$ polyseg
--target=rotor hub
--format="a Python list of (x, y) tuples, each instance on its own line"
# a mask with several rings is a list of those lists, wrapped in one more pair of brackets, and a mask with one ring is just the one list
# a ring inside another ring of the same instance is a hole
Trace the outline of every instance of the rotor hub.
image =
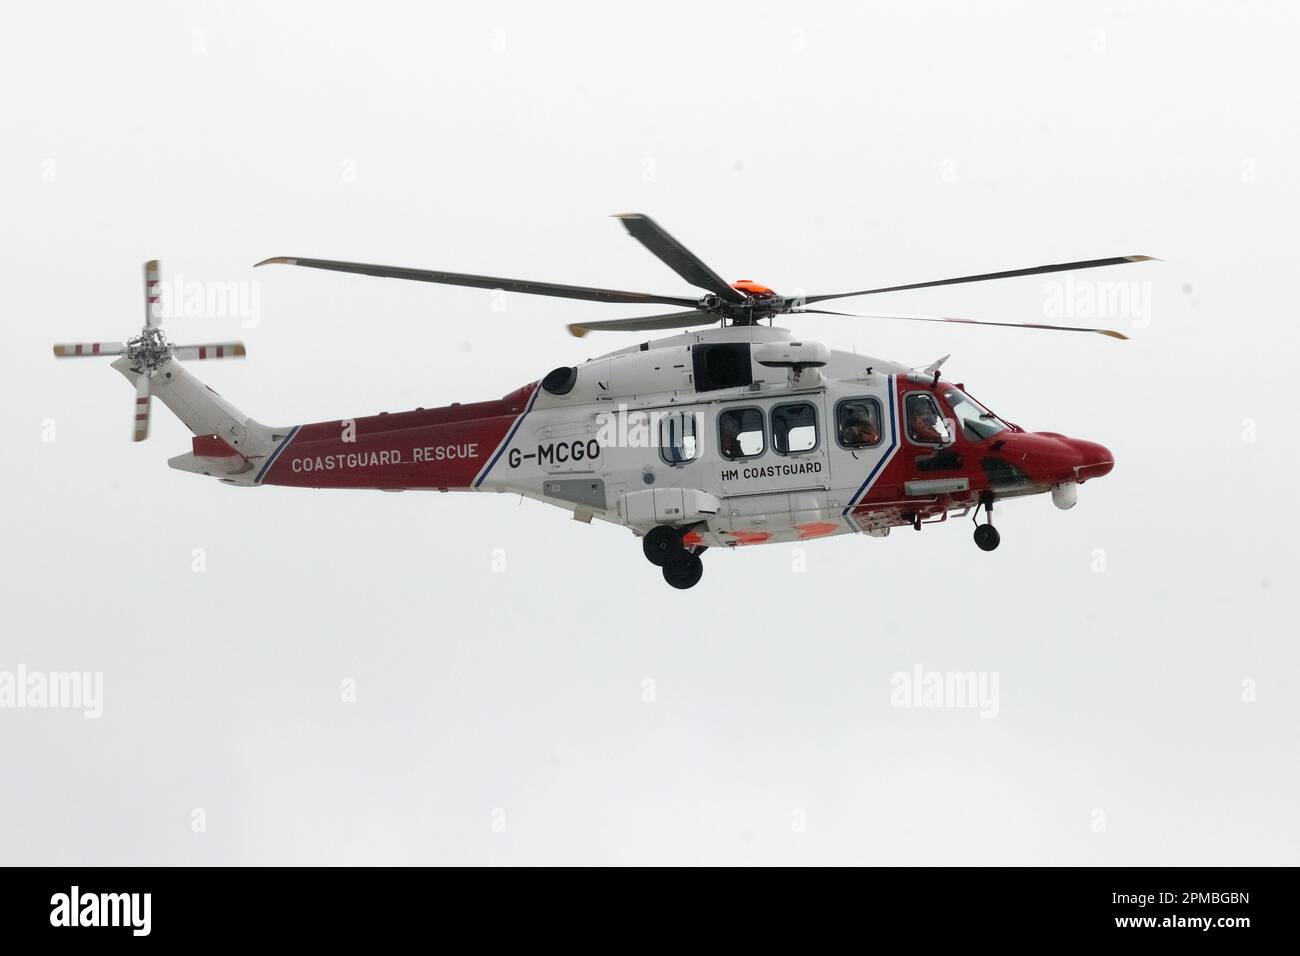
[(138, 336), (128, 340), (126, 344), (126, 355), (131, 362), (134, 370), (142, 372), (154, 372), (172, 359), (172, 347), (160, 328), (145, 327)]
[(788, 311), (789, 304), (786, 299), (769, 288), (751, 280), (739, 280), (730, 287), (742, 295), (739, 299), (726, 299), (716, 293), (701, 297), (697, 306), (699, 310), (716, 315), (733, 325), (742, 326), (756, 325), (760, 320)]

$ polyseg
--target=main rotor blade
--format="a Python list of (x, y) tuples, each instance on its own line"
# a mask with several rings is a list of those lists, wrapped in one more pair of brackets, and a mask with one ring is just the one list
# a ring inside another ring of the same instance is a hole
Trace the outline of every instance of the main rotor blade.
[(144, 265), (144, 272), (146, 307), (146, 327), (151, 329), (159, 327), (161, 319), (161, 296), (160, 265), (158, 260), (149, 260)]
[(1030, 268), (961, 277), (843, 293), (807, 296), (801, 298), (803, 303), (811, 303), (833, 299), (940, 286), (1076, 270), (1154, 260), (1152, 256), (1134, 255), (1039, 266)]
[(819, 314), (889, 320), (948, 323), (1015, 328), (1024, 328), (1061, 331), (1095, 333), (1122, 340), (1128, 340), (1128, 336), (1118, 331), (1084, 327), (1069, 327), (1038, 323), (1013, 323), (986, 321), (952, 317), (927, 316), (898, 314), (870, 313), (851, 313), (817, 309), (799, 309), (787, 314)]
[(713, 292), (725, 300), (739, 303), (745, 301), (745, 296), (720, 277), (703, 262), (649, 217), (638, 213), (616, 214), (627, 231), (651, 252), (691, 285)]
[(53, 350), (55, 357), (74, 357), (107, 356), (118, 355), (125, 351), (125, 343), (117, 342), (96, 342), (90, 343), (55, 344)]
[(568, 324), (568, 331), (576, 337), (582, 337), (591, 331), (635, 331), (686, 328), (710, 324), (718, 320), (709, 313), (697, 310), (693, 311), (616, 320), (608, 320)]
[(134, 410), (134, 427), (133, 440), (137, 442), (141, 441), (148, 437), (151, 406), (151, 375), (147, 372), (142, 372), (136, 380), (136, 394)]
[(698, 300), (691, 298), (663, 296), (642, 293), (496, 277), (330, 260), (289, 257), (273, 257), (260, 262), (255, 265), (284, 264), (327, 270), (487, 289), (502, 289), (506, 291), (593, 301), (629, 304), (663, 304), (683, 306), (695, 306)]
[(239, 342), (206, 344), (174, 346), (173, 353), (175, 357), (182, 360), (201, 360), (245, 357), (246, 349), (243, 343)]

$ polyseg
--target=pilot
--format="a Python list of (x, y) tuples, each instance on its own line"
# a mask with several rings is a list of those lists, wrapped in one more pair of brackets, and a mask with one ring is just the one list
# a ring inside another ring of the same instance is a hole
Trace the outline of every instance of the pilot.
[(910, 402), (911, 408), (911, 413), (909, 417), (909, 428), (914, 439), (921, 442), (944, 443), (946, 440), (939, 427), (937, 417), (930, 403), (922, 400)]
[(841, 433), (841, 442), (847, 447), (875, 445), (880, 439), (880, 434), (877, 425), (861, 406), (851, 405), (846, 407), (844, 424)]
[(739, 432), (740, 426), (737, 417), (731, 414), (723, 416), (721, 424), (721, 436), (720, 451), (723, 457), (730, 459), (740, 458), (743, 454), (739, 438)]

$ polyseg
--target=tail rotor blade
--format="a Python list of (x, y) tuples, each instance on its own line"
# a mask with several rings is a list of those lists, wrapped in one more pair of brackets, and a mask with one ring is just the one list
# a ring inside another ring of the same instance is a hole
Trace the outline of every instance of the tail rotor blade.
[(120, 342), (94, 342), (88, 343), (54, 344), (53, 349), (54, 357), (76, 357), (111, 356), (120, 354), (125, 351), (125, 345)]
[(158, 260), (149, 260), (144, 265), (144, 275), (146, 306), (145, 326), (150, 329), (157, 328), (161, 320), (161, 292), (160, 265)]
[(245, 345), (241, 342), (231, 342), (227, 343), (174, 346), (173, 355), (179, 359), (188, 361), (230, 358), (243, 358), (246, 354)]
[(136, 382), (136, 393), (134, 411), (134, 427), (133, 440), (137, 442), (142, 441), (148, 437), (150, 420), (151, 404), (151, 378), (149, 372), (142, 372)]

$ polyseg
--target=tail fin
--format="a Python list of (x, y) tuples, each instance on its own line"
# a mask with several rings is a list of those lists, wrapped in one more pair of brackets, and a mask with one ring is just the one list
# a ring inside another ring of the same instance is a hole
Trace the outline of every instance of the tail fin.
[[(170, 410), (195, 435), (192, 452), (169, 459), (169, 465), (180, 470), (220, 477), (235, 484), (253, 484), (258, 468), (282, 441), (290, 429), (273, 429), (252, 419), (190, 373), (174, 358), (154, 375), (151, 394)], [(120, 358), (112, 365), (134, 385), (140, 374), (132, 369), (130, 359)]]

